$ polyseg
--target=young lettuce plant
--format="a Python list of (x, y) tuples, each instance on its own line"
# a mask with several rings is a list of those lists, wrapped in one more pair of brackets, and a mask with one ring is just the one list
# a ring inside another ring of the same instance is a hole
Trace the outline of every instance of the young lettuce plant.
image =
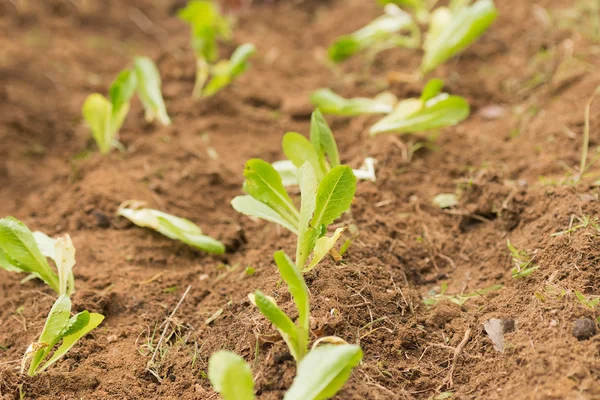
[[(70, 295), (75, 291), (73, 272), (72, 271), (75, 264), (75, 250), (69, 234), (53, 239), (41, 232), (31, 232), (25, 224), (13, 217), (0, 218), (0, 268), (13, 272), (25, 273), (29, 274), (25, 281), (32, 277), (38, 278), (44, 282), (59, 295), (65, 294)], [(55, 274), (47, 261), (47, 257), (53, 260), (57, 271)]]
[(119, 207), (117, 214), (126, 218), (138, 226), (152, 229), (171, 239), (182, 241), (190, 246), (210, 253), (221, 254), (225, 253), (225, 247), (223, 243), (203, 234), (202, 229), (189, 220), (171, 215), (154, 209), (146, 208), (144, 202), (130, 200), (122, 203)]
[[(363, 354), (360, 346), (347, 344), (333, 345), (329, 344), (312, 349), (298, 366), (297, 373), (290, 388), (284, 396), (284, 400), (326, 400), (336, 395), (350, 377), (352, 369), (360, 363)], [(215, 353), (209, 358), (208, 376), (213, 388), (221, 395), (224, 400), (255, 400), (252, 372), (250, 367), (243, 358), (231, 352), (222, 350)]]
[(396, 98), (388, 92), (385, 92), (372, 99), (362, 97), (347, 99), (326, 88), (321, 88), (312, 93), (310, 97), (310, 102), (323, 113), (340, 116), (354, 116), (366, 114), (387, 114), (393, 111), (393, 108)]
[[(374, 54), (387, 49), (395, 47), (399, 47), (414, 48), (418, 47), (420, 40), (420, 31), (410, 15), (392, 3), (385, 6), (385, 14), (377, 18), (367, 25), (351, 34), (339, 37), (330, 47), (328, 51), (329, 58), (335, 63), (339, 63), (359, 52), (368, 49)], [(403, 33), (408, 31), (408, 35)]]
[[(281, 176), (284, 186), (298, 185), (297, 171), (305, 162), (309, 162), (315, 171), (317, 179), (320, 182), (326, 174), (333, 167), (340, 165), (340, 159), (337, 144), (330, 128), (320, 110), (318, 109), (312, 112), (310, 130), (310, 141), (300, 134), (295, 132), (289, 132), (284, 135), (282, 143), (283, 150), (288, 160), (274, 162), (273, 165)], [(374, 160), (371, 158), (366, 158), (364, 169), (352, 170), (358, 179), (375, 180), (374, 167)]]
[[(26, 367), (27, 361), (31, 360), (28, 371), (28, 375), (32, 377), (43, 371), (60, 359), (73, 347), (78, 340), (97, 327), (104, 319), (103, 315), (86, 311), (81, 312), (71, 317), (71, 301), (68, 296), (63, 294), (57, 299), (49, 313), (45, 324), (38, 341), (31, 344), (28, 348), (22, 360), (21, 367), (21, 373), (23, 373)], [(55, 351), (50, 358), (42, 365), (42, 364), (53, 350)], [(59, 347), (54, 349), (58, 344), (62, 341)]]
[(148, 57), (135, 57), (133, 68), (122, 70), (110, 87), (108, 99), (99, 93), (93, 93), (86, 98), (82, 107), (82, 115), (92, 132), (93, 137), (97, 144), (102, 154), (108, 154), (113, 147), (123, 148), (118, 139), (119, 131), (130, 109), (130, 101), (136, 90), (145, 109), (146, 119), (149, 123), (155, 118), (165, 125), (170, 125), (170, 120), (166, 111), (160, 88), (161, 84), (160, 76), (156, 66)]
[(206, 1), (194, 0), (189, 2), (185, 8), (178, 11), (178, 17), (191, 25), (191, 44), (196, 56), (196, 78), (192, 96), (196, 99), (201, 98), (203, 89), (208, 79), (210, 71), (210, 65), (218, 60), (219, 55), (218, 46), (219, 39), (227, 40), (231, 38), (231, 32), (228, 21), (221, 13), (217, 5), (211, 1)]
[(370, 134), (374, 135), (382, 133), (394, 133), (403, 134), (435, 130), (444, 127), (455, 125), (467, 118), (470, 112), (470, 107), (466, 100), (459, 96), (452, 96), (446, 93), (441, 93), (443, 86), (443, 81), (434, 78), (426, 84), (420, 98), (412, 98), (399, 101), (393, 112), (383, 118), (370, 128)]
[(497, 10), (492, 0), (477, 0), (471, 5), (469, 0), (455, 0), (450, 7), (439, 7), (434, 10), (430, 17), (429, 29), (423, 47), (425, 52), (420, 68), (423, 75), (431, 71), (469, 46), (485, 32), (497, 17)]
[(202, 97), (208, 97), (213, 95), (231, 83), (235, 79), (243, 73), (249, 68), (250, 64), (248, 60), (256, 51), (255, 45), (247, 43), (240, 46), (234, 51), (229, 60), (221, 60), (210, 68), (211, 79), (210, 80), (202, 92)]

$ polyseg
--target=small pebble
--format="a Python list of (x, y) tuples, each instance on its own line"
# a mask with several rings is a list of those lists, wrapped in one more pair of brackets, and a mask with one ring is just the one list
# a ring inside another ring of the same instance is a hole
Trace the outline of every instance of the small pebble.
[(110, 343), (116, 342), (118, 339), (116, 335), (109, 335), (107, 338), (107, 342)]
[(596, 334), (596, 325), (595, 321), (589, 318), (581, 318), (576, 320), (572, 331), (573, 335), (579, 340), (586, 340), (590, 338)]

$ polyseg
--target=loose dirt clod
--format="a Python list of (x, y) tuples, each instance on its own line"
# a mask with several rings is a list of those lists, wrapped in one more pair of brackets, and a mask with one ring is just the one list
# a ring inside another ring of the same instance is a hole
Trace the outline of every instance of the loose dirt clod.
[(573, 335), (579, 340), (586, 340), (590, 338), (595, 335), (597, 330), (595, 321), (589, 318), (581, 318), (576, 320), (572, 331)]

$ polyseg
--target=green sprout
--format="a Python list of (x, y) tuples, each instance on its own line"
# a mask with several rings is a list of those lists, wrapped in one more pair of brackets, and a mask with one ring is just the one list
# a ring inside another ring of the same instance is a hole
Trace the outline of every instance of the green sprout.
[[(360, 363), (363, 354), (360, 346), (348, 344), (327, 344), (315, 348), (299, 363), (296, 376), (291, 386), (284, 396), (283, 400), (324, 400), (333, 397), (345, 385), (351, 374), (352, 369)], [(250, 367), (243, 358), (231, 352), (222, 350), (215, 353), (209, 358), (208, 376), (213, 388), (221, 395), (224, 400), (255, 400), (252, 372)]]
[(329, 58), (335, 63), (342, 62), (355, 54), (364, 50), (368, 49), (374, 54), (390, 48), (398, 47), (413, 48), (417, 48), (420, 40), (420, 31), (410, 15), (402, 10), (394, 4), (390, 4), (385, 6), (385, 14), (377, 18), (364, 27), (351, 34), (339, 37), (328, 49)]
[(450, 95), (441, 92), (444, 84), (440, 79), (432, 79), (425, 85), (420, 98), (410, 98), (399, 101), (392, 112), (373, 125), (369, 131), (372, 136), (382, 133), (393, 133), (402, 134), (436, 130), (445, 127), (455, 125), (467, 118), (470, 112), (469, 104), (463, 97)]
[(85, 100), (82, 107), (82, 116), (92, 131), (92, 135), (102, 154), (108, 154), (112, 148), (123, 148), (119, 141), (119, 131), (130, 109), (130, 100), (136, 91), (145, 109), (147, 122), (151, 122), (156, 118), (164, 125), (169, 125), (171, 121), (167, 113), (161, 91), (161, 79), (157, 68), (153, 61), (146, 57), (135, 57), (133, 68), (129, 68), (120, 72), (115, 80), (110, 86), (108, 99), (99, 93), (90, 94)]
[(520, 250), (515, 247), (508, 239), (507, 242), (507, 246), (511, 254), (514, 265), (515, 263), (515, 268), (512, 269), (511, 274), (512, 278), (519, 278), (526, 277), (530, 275), (540, 267), (537, 265), (533, 265), (534, 257), (530, 256), (525, 250)]
[(247, 43), (240, 46), (234, 51), (229, 60), (221, 60), (210, 68), (211, 79), (205, 87), (202, 93), (202, 97), (208, 97), (213, 95), (231, 83), (236, 78), (246, 71), (250, 65), (248, 59), (257, 51), (253, 44)]
[[(10, 272), (26, 273), (30, 275), (24, 280), (28, 280), (32, 277), (40, 279), (59, 295), (65, 294), (70, 295), (75, 291), (73, 274), (72, 270), (75, 264), (75, 249), (69, 235), (65, 235), (54, 239), (41, 232), (31, 232), (25, 224), (13, 217), (0, 218), (0, 267)], [(53, 260), (57, 271), (55, 274), (46, 258)]]
[(585, 296), (585, 295), (578, 291), (574, 291), (574, 293), (578, 302), (584, 306), (591, 309), (595, 309), (595, 308), (599, 303), (600, 305), (600, 297), (591, 297), (589, 298)]
[(441, 284), (439, 293), (432, 291), (430, 292), (430, 296), (424, 298), (423, 303), (428, 307), (437, 305), (441, 301), (447, 301), (451, 302), (460, 306), (464, 305), (469, 299), (476, 297), (481, 296), (489, 292), (501, 289), (503, 285), (499, 284), (495, 285), (486, 288), (480, 289), (468, 294), (448, 295), (446, 294), (448, 287), (447, 283), (445, 282)]
[(397, 101), (396, 97), (389, 93), (385, 92), (373, 99), (366, 98), (362, 97), (347, 99), (337, 94), (329, 89), (323, 88), (317, 90), (311, 94), (310, 99), (312, 104), (319, 109), (322, 113), (327, 114), (341, 116), (353, 116), (369, 114), (388, 114), (393, 111), (394, 106)]
[[(71, 317), (71, 301), (68, 296), (63, 294), (57, 299), (49, 313), (45, 324), (43, 328), (38, 341), (31, 344), (28, 348), (22, 360), (21, 367), (21, 372), (24, 372), (27, 362), (31, 360), (28, 372), (28, 375), (32, 377), (43, 371), (60, 359), (73, 347), (78, 340), (97, 327), (104, 319), (103, 315), (86, 311), (81, 312)], [(52, 356), (42, 365), (51, 352), (53, 352)], [(62, 342), (58, 348), (54, 349), (61, 341)]]
[(119, 207), (117, 214), (126, 218), (138, 226), (153, 229), (171, 239), (181, 241), (192, 247), (211, 253), (221, 254), (225, 252), (225, 247), (223, 243), (203, 234), (202, 230), (195, 224), (189, 220), (171, 215), (154, 209), (146, 208), (144, 202), (130, 200), (122, 203)]

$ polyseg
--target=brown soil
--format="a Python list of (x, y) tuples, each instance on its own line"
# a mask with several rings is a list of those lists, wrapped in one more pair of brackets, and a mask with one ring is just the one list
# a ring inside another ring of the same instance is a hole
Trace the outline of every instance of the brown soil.
[[(27, 399), (216, 399), (205, 376), (208, 356), (220, 348), (234, 350), (253, 364), (258, 399), (280, 399), (294, 375), (294, 363), (272, 328), (245, 297), (257, 287), (276, 297), (287, 310), (293, 309), (288, 293), (280, 287), (271, 256), (276, 249), (294, 250), (294, 237), (270, 224), (252, 221), (234, 211), (227, 203), (241, 192), (243, 163), (249, 158), (281, 159), (280, 139), (285, 131), (308, 132), (310, 108), (306, 96), (317, 87), (328, 86), (344, 95), (372, 96), (388, 85), (401, 98), (419, 93), (420, 83), (404, 83), (398, 77), (415, 70), (421, 58), (411, 51), (395, 50), (380, 54), (371, 66), (358, 56), (334, 72), (323, 65), (325, 47), (336, 37), (363, 25), (381, 12), (373, 0), (259, 2), (239, 17), (234, 43), (254, 42), (259, 50), (252, 67), (236, 84), (199, 104), (190, 99), (195, 64), (188, 45), (188, 28), (173, 15), (185, 1), (80, 1), (54, 0), (41, 2), (9, 1), (0, 5), (0, 216), (15, 215), (33, 229), (53, 234), (70, 233), (77, 248), (75, 309), (104, 313), (106, 321), (47, 372), (31, 380), (18, 374), (18, 361), (29, 343), (36, 339), (53, 300), (49, 289), (38, 282), (19, 283), (20, 276), (0, 271), (0, 398), (17, 399), (21, 390)], [(447, 391), (459, 399), (600, 399), (600, 335), (579, 342), (571, 333), (576, 319), (599, 315), (575, 300), (575, 289), (589, 296), (600, 294), (598, 230), (590, 226), (557, 237), (550, 234), (567, 229), (573, 216), (595, 218), (600, 210), (599, 193), (593, 178), (577, 185), (550, 184), (567, 176), (564, 167), (578, 166), (585, 104), (600, 81), (598, 44), (579, 32), (586, 20), (561, 28), (542, 11), (555, 13), (571, 5), (563, 0), (497, 0), (501, 15), (481, 41), (437, 71), (451, 92), (467, 97), (473, 108), (470, 119), (441, 133), (437, 151), (418, 151), (409, 164), (402, 149), (411, 139), (388, 136), (369, 138), (365, 131), (374, 118), (329, 118), (345, 163), (357, 168), (367, 155), (377, 158), (377, 183), (361, 182), (347, 223), (355, 223), (360, 232), (341, 264), (329, 260), (307, 276), (312, 296), (313, 338), (334, 334), (363, 347), (366, 357), (336, 399), (428, 399)], [(163, 89), (173, 126), (146, 125), (139, 102), (135, 101), (120, 135), (128, 151), (99, 156), (79, 115), (83, 98), (93, 91), (105, 92), (113, 77), (139, 53), (155, 58), (164, 79)], [(146, 200), (153, 206), (194, 221), (229, 247), (225, 256), (209, 256), (113, 217), (119, 202), (129, 199)], [(161, 382), (144, 369), (163, 323), (189, 285), (193, 286), (176, 316), (175, 330), (156, 366)], [(447, 281), (449, 294), (469, 293), (499, 283), (504, 288), (471, 299), (461, 307), (446, 301), (428, 309), (421, 301)], [(527, 278), (511, 279), (512, 262), (506, 244), (507, 239), (533, 256), (540, 268)], [(482, 325), (489, 318), (515, 319), (516, 331), (505, 334), (506, 352), (496, 353)], [(431, 203), (435, 194), (461, 192), (459, 207), (444, 212)], [(598, 144), (600, 100), (592, 108), (592, 147)], [(490, 119), (489, 106), (502, 106), (503, 116)], [(224, 312), (208, 325), (204, 321), (221, 308)], [(247, 265), (257, 269), (253, 276), (243, 274)], [(220, 158), (208, 157), (211, 146)]]

